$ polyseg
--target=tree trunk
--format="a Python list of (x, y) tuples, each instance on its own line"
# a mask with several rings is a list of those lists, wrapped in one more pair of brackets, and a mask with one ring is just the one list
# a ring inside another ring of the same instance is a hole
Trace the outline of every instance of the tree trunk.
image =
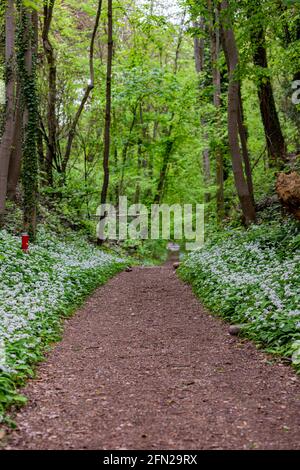
[(14, 121), (15, 82), (14, 65), (14, 37), (15, 33), (14, 10), (14, 0), (7, 0), (6, 15), (5, 19), (6, 27), (5, 34), (6, 40), (5, 55), (6, 87), (6, 108), (4, 128), (0, 145), (0, 215), (4, 214), (7, 192), (7, 188), (9, 165), (13, 139)]
[(287, 160), (287, 150), (278, 115), (275, 102), (271, 80), (268, 73), (268, 65), (264, 27), (263, 26), (259, 11), (260, 2), (256, 0), (252, 0), (249, 13), (251, 20), (250, 36), (253, 53), (253, 61), (259, 73), (258, 82), (258, 93), (260, 108), (264, 129), (268, 153), (271, 166), (278, 166)]
[(186, 14), (186, 10), (184, 10), (183, 15), (181, 20), (180, 29), (180, 33), (178, 39), (175, 55), (174, 67), (174, 71), (175, 75), (178, 73), (179, 65), (180, 50), (183, 38), (184, 27)]
[(136, 123), (137, 111), (138, 103), (136, 103), (136, 104), (133, 111), (133, 116), (129, 130), (129, 135), (123, 147), (122, 155), (121, 172), (121, 176), (119, 184), (119, 193), (122, 197), (123, 196), (124, 188), (125, 168), (127, 159), (128, 152), (131, 142), (131, 137), (134, 127)]
[(169, 139), (166, 143), (166, 146), (163, 159), (162, 166), (160, 172), (159, 179), (156, 192), (154, 199), (154, 204), (160, 204), (162, 201), (165, 183), (166, 178), (167, 174), (170, 157), (173, 149), (174, 141), (170, 139), (171, 134), (171, 130), (169, 133)]
[[(172, 138), (173, 122), (174, 114), (172, 113), (170, 124), (166, 137), (165, 151), (164, 153), (156, 190), (154, 197), (154, 204), (161, 203), (163, 196), (168, 170), (171, 155), (173, 150), (174, 144), (174, 139)], [(175, 76), (178, 72), (178, 63), (180, 52), (180, 48), (182, 43), (184, 24), (185, 23), (186, 11), (184, 11), (181, 21), (178, 39), (177, 41), (175, 58), (174, 65), (174, 70)], [(154, 124), (154, 132), (156, 136), (157, 129)], [(153, 167), (153, 160), (150, 165)]]
[(56, 159), (57, 124), (56, 113), (57, 89), (57, 75), (56, 60), (52, 44), (49, 38), (49, 34), (51, 25), (55, 0), (50, 0), (45, 2), (44, 3), (44, 20), (42, 36), (44, 52), (48, 63), (48, 91), (47, 114), (48, 137), (45, 166), (46, 179), (48, 186), (53, 186), (53, 163)]
[(135, 191), (134, 200), (134, 204), (138, 204), (140, 202), (141, 190), (141, 179), (142, 159), (142, 139), (139, 139), (137, 147), (137, 179)]
[[(211, 178), (210, 151), (207, 145), (204, 149), (202, 153), (202, 163), (204, 183), (205, 190), (204, 197), (204, 202), (209, 203), (211, 199), (211, 195), (207, 188), (210, 184)], [(195, 68), (198, 75), (204, 70), (204, 45), (205, 47), (204, 39), (195, 35), (194, 40), (194, 48)], [(194, 28), (196, 28), (201, 31), (202, 34), (204, 34), (205, 28), (205, 22), (203, 16), (198, 21), (193, 23)], [(205, 129), (204, 136), (204, 140), (208, 146), (208, 135), (207, 131)], [(206, 128), (207, 127), (204, 117), (201, 121), (202, 128)], [(199, 80), (199, 88), (201, 87), (200, 78)]]
[(113, 44), (113, 13), (112, 0), (108, 0), (108, 47), (107, 64), (106, 87), (106, 104), (105, 119), (104, 142), (103, 167), (104, 175), (102, 188), (101, 195), (101, 204), (105, 204), (107, 200), (107, 196), (109, 183), (109, 168), (110, 146), (111, 115), (111, 99), (112, 77)]
[(18, 55), (18, 72), (21, 82), (21, 88), (22, 100), (24, 103), (24, 118), (23, 116), (24, 130), (23, 159), (22, 172), (23, 200), (23, 225), (24, 231), (28, 232), (31, 238), (34, 239), (36, 232), (36, 220), (38, 180), (37, 143), (38, 112), (37, 105), (35, 62), (35, 56), (37, 48), (37, 33), (36, 29), (37, 25), (37, 12), (21, 5), (20, 8), (20, 16), (18, 36), (18, 49), (20, 52)]
[(98, 29), (101, 15), (102, 7), (102, 0), (98, 0), (98, 7), (96, 15), (94, 27), (91, 39), (89, 55), (90, 77), (89, 82), (87, 86), (71, 125), (68, 136), (66, 148), (62, 163), (60, 170), (63, 176), (63, 181), (65, 181), (66, 171), (67, 167), (70, 157), (77, 126), (80, 118), (91, 92), (94, 88), (94, 80), (95, 76), (94, 71), (94, 49), (96, 36)]
[[(210, 151), (208, 147), (206, 147), (203, 151), (203, 164), (204, 184), (205, 188), (204, 201), (205, 203), (209, 203), (211, 199), (211, 195), (209, 190), (209, 186), (211, 181), (211, 176), (210, 155)], [(204, 138), (207, 143), (208, 140), (208, 135), (209, 134), (205, 133)]]
[[(211, 195), (208, 188), (210, 184), (211, 180), (210, 163), (210, 154), (208, 144), (208, 134), (205, 129), (204, 135), (204, 139), (207, 145), (202, 153), (202, 160), (203, 176), (205, 192), (204, 195), (204, 203), (210, 203)], [(194, 41), (194, 48), (195, 66), (197, 74), (203, 73), (204, 65), (204, 39), (199, 37), (195, 36)], [(200, 30), (203, 34), (205, 30), (205, 24), (204, 19), (202, 16), (199, 21), (193, 23), (194, 27)], [(201, 121), (202, 127), (206, 129), (207, 125), (204, 118)], [(199, 78), (199, 87), (201, 86)]]
[[(211, 15), (210, 34), (212, 68), (213, 88), (213, 103), (216, 109), (217, 119), (217, 123), (220, 124), (221, 92), (221, 75), (218, 66), (218, 61), (220, 53), (220, 40), (219, 17), (218, 9), (214, 7), (213, 2), (210, 0), (208, 2), (208, 7)], [(217, 191), (216, 195), (217, 215), (219, 222), (224, 218), (224, 180), (223, 157), (222, 149), (220, 145), (216, 149), (216, 179)]]
[(244, 118), (243, 105), (240, 85), (239, 87), (239, 103), (238, 122), (238, 126), (241, 144), (242, 149), (242, 153), (245, 170), (246, 178), (249, 191), (254, 204), (255, 204), (254, 197), (254, 190), (253, 185), (252, 172), (250, 160), (248, 149), (248, 139), (247, 130), (244, 123)]
[[(195, 67), (196, 71), (198, 74), (202, 72), (204, 68), (204, 39), (199, 37), (195, 34), (194, 39), (194, 49)], [(200, 31), (203, 31), (204, 25), (204, 19), (200, 17), (200, 21), (193, 22), (193, 27), (196, 29), (200, 29)]]
[[(248, 136), (246, 127), (244, 121), (244, 115), (242, 98), (241, 91), (241, 85), (240, 80), (237, 79), (238, 87), (238, 115), (237, 120), (238, 130), (241, 146), (242, 156), (242, 160), (245, 168), (246, 180), (251, 198), (255, 206), (254, 193), (253, 183), (252, 176), (252, 172), (249, 154), (248, 149)], [(224, 51), (227, 67), (229, 71), (230, 68), (230, 59), (228, 55), (228, 52), (224, 44)], [(224, 41), (224, 29), (223, 31), (223, 43)], [(234, 38), (234, 32), (233, 35)], [(237, 53), (238, 56), (238, 50)]]
[(217, 189), (216, 198), (217, 212), (217, 216), (220, 223), (223, 219), (225, 214), (224, 195), (224, 181), (223, 154), (221, 148), (217, 148), (216, 153), (216, 179)]
[(238, 121), (240, 109), (239, 102), (239, 81), (236, 75), (239, 61), (237, 48), (234, 33), (231, 24), (228, 2), (223, 0), (221, 4), (222, 24), (222, 32), (223, 46), (227, 56), (229, 72), (228, 107), (228, 130), (229, 144), (231, 155), (235, 184), (242, 210), (245, 224), (248, 225), (255, 221), (256, 217), (255, 208), (253, 202), (244, 173), (239, 140)]

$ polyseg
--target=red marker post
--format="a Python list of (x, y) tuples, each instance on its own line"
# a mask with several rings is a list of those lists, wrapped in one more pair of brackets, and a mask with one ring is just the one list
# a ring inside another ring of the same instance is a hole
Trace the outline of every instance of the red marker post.
[(29, 246), (29, 235), (27, 233), (23, 233), (22, 236), (22, 248), (23, 252), (28, 252)]

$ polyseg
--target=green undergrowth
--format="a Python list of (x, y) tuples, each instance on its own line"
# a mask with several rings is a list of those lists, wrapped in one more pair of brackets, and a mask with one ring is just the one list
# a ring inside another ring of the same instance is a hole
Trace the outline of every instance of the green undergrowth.
[(23, 253), (20, 247), (20, 238), (12, 235), (5, 230), (0, 231), (0, 419), (5, 420), (5, 410), (12, 405), (17, 406), (24, 404), (25, 398), (19, 394), (18, 390), (25, 382), (27, 378), (34, 376), (34, 365), (42, 360), (46, 352), (52, 344), (60, 340), (63, 326), (63, 319), (69, 317), (91, 292), (125, 267), (128, 261), (115, 255), (110, 254), (89, 243), (86, 239), (71, 232), (65, 232), (63, 238), (46, 231), (41, 227), (36, 243), (31, 245), (29, 253)]

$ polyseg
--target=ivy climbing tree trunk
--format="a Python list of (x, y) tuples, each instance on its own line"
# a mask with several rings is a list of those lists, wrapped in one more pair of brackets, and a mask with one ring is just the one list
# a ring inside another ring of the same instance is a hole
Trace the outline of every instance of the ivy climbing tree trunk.
[(239, 135), (238, 122), (240, 110), (239, 96), (240, 90), (240, 83), (237, 75), (239, 60), (238, 51), (232, 26), (231, 21), (229, 6), (227, 1), (221, 1), (221, 14), (222, 36), (223, 46), (227, 58), (229, 77), (228, 102), (228, 135), (235, 185), (240, 202), (245, 224), (248, 225), (256, 220), (256, 215), (254, 203), (245, 177), (239, 139)]
[(18, 55), (18, 72), (21, 82), (21, 95), (24, 106), (24, 135), (22, 167), (23, 207), (23, 221), (24, 231), (28, 232), (31, 238), (34, 239), (36, 232), (36, 220), (38, 185), (37, 137), (38, 119), (38, 109), (36, 87), (36, 71), (35, 67), (37, 44), (37, 12), (24, 6), (23, 2), (18, 2), (19, 22), (17, 37)]
[(113, 48), (113, 11), (112, 0), (108, 0), (108, 46), (107, 63), (106, 86), (106, 102), (105, 119), (104, 142), (103, 167), (104, 174), (101, 195), (101, 204), (105, 204), (107, 200), (107, 196), (109, 183), (109, 168), (110, 146), (111, 117), (111, 100), (112, 78), (112, 70)]
[(8, 181), (7, 196), (12, 201), (16, 199), (17, 190), (17, 186), (20, 180), (22, 157), (23, 124), (23, 107), (21, 97), (21, 89), (19, 77), (17, 75), (16, 94), (16, 99), (14, 115), (14, 129), (13, 140), (9, 165)]
[(15, 86), (14, 59), (14, 46), (15, 26), (14, 17), (15, 13), (13, 0), (7, 0), (5, 23), (6, 23), (5, 38), (5, 62), (6, 84), (6, 107), (4, 129), (0, 145), (0, 217), (5, 211), (5, 205), (7, 193), (7, 189), (9, 165), (13, 139), (14, 123)]

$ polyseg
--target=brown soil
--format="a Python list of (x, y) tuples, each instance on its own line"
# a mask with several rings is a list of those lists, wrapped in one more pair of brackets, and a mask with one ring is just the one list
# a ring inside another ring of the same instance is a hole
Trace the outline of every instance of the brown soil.
[(186, 449), (299, 449), (299, 380), (290, 368), (280, 363), (276, 363), (250, 343), (228, 335), (228, 326), (205, 311), (188, 286), (179, 281), (170, 266), (150, 268), (136, 268), (131, 272), (121, 274), (99, 289), (66, 325), (63, 341), (58, 344), (38, 370), (37, 378), (29, 382), (24, 391), (30, 402), (16, 416), (18, 430), (11, 433), (6, 449)]

